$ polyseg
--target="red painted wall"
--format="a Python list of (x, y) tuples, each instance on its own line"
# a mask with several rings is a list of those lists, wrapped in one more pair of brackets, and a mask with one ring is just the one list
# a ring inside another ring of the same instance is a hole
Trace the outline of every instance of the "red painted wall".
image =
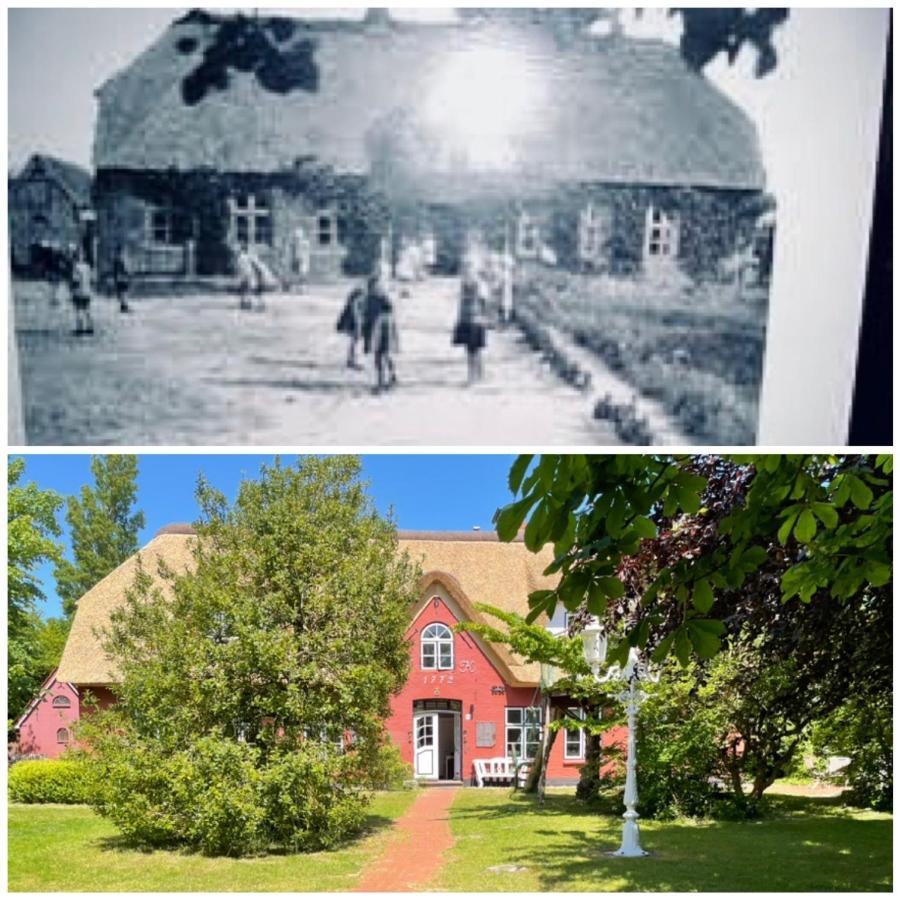
[[(505, 756), (505, 711), (507, 707), (540, 706), (540, 694), (536, 688), (510, 687), (488, 655), (482, 651), (473, 635), (464, 633), (454, 634), (454, 669), (444, 671), (423, 670), (420, 663), (420, 634), (429, 624), (439, 622), (451, 628), (459, 621), (447, 599), (437, 596), (429, 600), (407, 632), (411, 661), (410, 676), (403, 690), (393, 698), (387, 728), (392, 740), (400, 749), (405, 762), (414, 764), (413, 703), (418, 700), (442, 699), (460, 701), (462, 706), (462, 776), (467, 783), (474, 777), (473, 760)], [(550, 782), (577, 782), (583, 760), (566, 760), (564, 734), (556, 738), (550, 757), (547, 776)], [(476, 725), (488, 722), (495, 725), (495, 741), (492, 747), (476, 747)], [(611, 732), (604, 736), (604, 744), (620, 736)]]
[[(73, 685), (52, 678), (43, 686), (40, 698), (20, 724), (16, 744), (17, 753), (21, 755), (35, 755), (48, 758), (57, 758), (72, 744), (71, 726), (78, 721), (80, 705), (79, 694)], [(56, 698), (69, 701), (69, 707), (54, 706), (53, 702)], [(59, 741), (59, 732), (65, 728), (65, 740)]]

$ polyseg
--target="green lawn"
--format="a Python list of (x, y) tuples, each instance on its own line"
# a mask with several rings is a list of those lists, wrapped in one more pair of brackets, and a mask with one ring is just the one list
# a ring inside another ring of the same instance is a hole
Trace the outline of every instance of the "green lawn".
[[(892, 816), (840, 807), (839, 801), (793, 797), (773, 798), (777, 813), (773, 818), (753, 823), (644, 822), (641, 840), (653, 857), (629, 861), (604, 855), (619, 846), (620, 820), (587, 811), (576, 803), (570, 792), (550, 792), (543, 810), (532, 800), (502, 789), (464, 790), (451, 810), (451, 826), (457, 841), (435, 889), (451, 891), (871, 891), (890, 891), (892, 883)], [(488, 871), (495, 866), (524, 867), (524, 871)]]
[(10, 804), (9, 811), (9, 891), (53, 891), (277, 891), (290, 892), (345, 891), (353, 888), (364, 865), (376, 856), (386, 842), (390, 824), (410, 806), (416, 794), (412, 791), (377, 795), (370, 810), (367, 832), (354, 842), (334, 851), (239, 860), (205, 857), (190, 853), (166, 851), (141, 852), (124, 846), (116, 828), (84, 806)]

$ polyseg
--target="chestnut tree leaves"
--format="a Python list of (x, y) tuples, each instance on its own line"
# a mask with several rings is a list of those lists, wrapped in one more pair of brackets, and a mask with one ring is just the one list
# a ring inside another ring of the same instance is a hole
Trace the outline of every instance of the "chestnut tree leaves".
[(630, 646), (647, 648), (658, 662), (672, 653), (684, 663), (693, 654), (705, 659), (716, 654), (736, 597), (752, 577), (748, 590), (770, 590), (773, 578), (783, 601), (809, 601), (821, 591), (842, 603), (886, 584), (892, 578), (892, 456), (761, 455), (729, 458), (655, 455), (589, 456), (520, 456), (510, 470), (509, 485), (516, 499), (495, 514), (499, 539), (510, 542), (524, 525), (524, 543), (532, 552), (552, 543), (555, 558), (545, 572), (562, 576), (556, 589), (531, 593), (529, 620), (552, 615), (558, 604), (598, 616), (620, 640), (611, 646), (611, 661), (624, 661)]

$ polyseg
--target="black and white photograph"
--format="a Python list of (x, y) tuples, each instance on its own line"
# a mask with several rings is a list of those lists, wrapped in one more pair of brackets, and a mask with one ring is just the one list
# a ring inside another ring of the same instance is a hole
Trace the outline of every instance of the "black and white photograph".
[(548, 8), (293, 9), (14, 9), (9, 11), (9, 423), (11, 444), (51, 445), (714, 446), (844, 441), (858, 342), (889, 30), (889, 10)]

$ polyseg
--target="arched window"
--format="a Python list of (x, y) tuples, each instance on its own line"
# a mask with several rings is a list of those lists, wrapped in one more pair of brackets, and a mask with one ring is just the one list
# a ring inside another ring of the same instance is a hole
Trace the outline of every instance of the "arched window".
[(65, 696), (55, 696), (52, 701), (52, 707), (57, 708), (71, 708), (71, 702), (69, 698)]
[(66, 744), (69, 742), (69, 732), (67, 728), (61, 728), (57, 730), (56, 737), (57, 743)]
[(453, 636), (451, 631), (447, 626), (440, 623), (432, 623), (424, 628), (421, 638), (421, 669), (434, 669), (447, 670), (453, 668)]

